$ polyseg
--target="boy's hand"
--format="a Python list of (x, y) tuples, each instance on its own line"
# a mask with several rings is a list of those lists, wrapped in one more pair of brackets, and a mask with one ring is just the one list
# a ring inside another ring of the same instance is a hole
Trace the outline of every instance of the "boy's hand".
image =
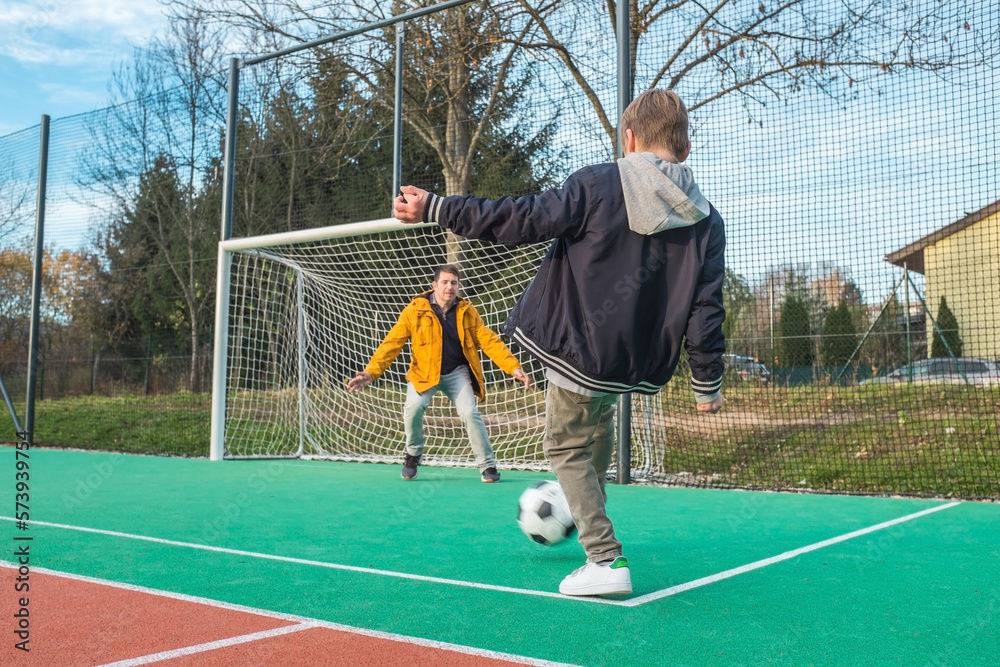
[(394, 203), (393, 210), (395, 218), (401, 222), (409, 224), (423, 222), (423, 217), (425, 208), (429, 193), (414, 186), (407, 185), (400, 188), (402, 195), (395, 198)]
[(715, 400), (709, 403), (700, 403), (696, 404), (697, 410), (702, 412), (715, 413), (719, 411), (727, 400), (720, 394)]
[(350, 393), (357, 393), (372, 383), (374, 380), (373, 376), (369, 373), (365, 371), (361, 371), (356, 374), (356, 376), (347, 382), (347, 388)]
[(524, 384), (524, 388), (527, 389), (530, 385), (530, 378), (520, 367), (512, 372), (512, 376), (516, 379), (522, 381)]

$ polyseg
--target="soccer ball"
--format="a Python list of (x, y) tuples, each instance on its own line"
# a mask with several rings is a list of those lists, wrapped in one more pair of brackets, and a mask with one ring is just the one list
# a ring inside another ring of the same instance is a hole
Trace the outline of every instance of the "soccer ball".
[(563, 491), (556, 481), (547, 480), (535, 484), (524, 491), (519, 500), (518, 525), (529, 538), (538, 543), (549, 546), (560, 542), (574, 533), (576, 528), (570, 513)]

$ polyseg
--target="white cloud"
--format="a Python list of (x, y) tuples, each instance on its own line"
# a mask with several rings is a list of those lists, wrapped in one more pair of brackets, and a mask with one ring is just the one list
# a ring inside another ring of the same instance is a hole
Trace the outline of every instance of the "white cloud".
[(83, 63), (103, 64), (118, 55), (105, 49), (87, 46), (79, 48), (59, 48), (45, 42), (25, 39), (21, 41), (12, 41), (0, 45), (0, 55), (5, 56), (24, 64), (66, 66), (77, 66)]
[(83, 108), (97, 107), (107, 101), (107, 94), (102, 90), (96, 90), (91, 87), (80, 87), (57, 83), (40, 83), (39, 88), (48, 94), (50, 99), (59, 99), (61, 103), (73, 105)]
[[(149, 31), (165, 21), (162, 6), (155, 0), (50, 0), (41, 3), (1, 0), (0, 5), (0, 25), (10, 26), (12, 30), (28, 33), (44, 29), (71, 30), (75, 32), (108, 29), (113, 31), (114, 36), (134, 40), (141, 40), (148, 36)], [(104, 39), (108, 34), (94, 34), (95, 39)]]
[(153, 33), (167, 25), (162, 6), (154, 0), (47, 0), (40, 3), (14, 0), (0, 0), (0, 28), (6, 37), (0, 46), (0, 54), (24, 63), (39, 63), (65, 65), (86, 62), (105, 63), (115, 57), (130, 44), (144, 44)]

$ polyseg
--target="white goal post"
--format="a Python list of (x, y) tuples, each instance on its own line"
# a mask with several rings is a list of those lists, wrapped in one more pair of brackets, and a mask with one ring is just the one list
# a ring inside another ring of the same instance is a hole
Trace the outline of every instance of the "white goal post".
[[(346, 392), (345, 381), (364, 368), (372, 354), (413, 296), (430, 288), (433, 272), (453, 250), (438, 225), (405, 225), (392, 218), (302, 231), (222, 241), (219, 245), (211, 435), (211, 460), (290, 457), (396, 462), (403, 454), (402, 412), (409, 361), (409, 345), (379, 380), (358, 395)], [(511, 346), (534, 382), (527, 390), (483, 356), (487, 398), (479, 405), (499, 462), (506, 467), (547, 468), (541, 445), (544, 428), (544, 370), (523, 351)], [(489, 328), (497, 332), (516, 300), (534, 276), (548, 245), (510, 247), (466, 241), (462, 242), (463, 295), (470, 298)], [(439, 393), (425, 415), (424, 429), (427, 442), (423, 462), (432, 465), (472, 466), (473, 458), (464, 427), (447, 399)]]

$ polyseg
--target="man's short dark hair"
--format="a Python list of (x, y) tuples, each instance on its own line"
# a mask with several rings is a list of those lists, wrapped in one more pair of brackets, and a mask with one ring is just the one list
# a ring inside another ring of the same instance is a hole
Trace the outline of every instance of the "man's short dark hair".
[(441, 273), (449, 273), (458, 277), (459, 281), (461, 281), (461, 274), (460, 269), (455, 265), (449, 264), (438, 266), (434, 273), (433, 281), (437, 282)]

